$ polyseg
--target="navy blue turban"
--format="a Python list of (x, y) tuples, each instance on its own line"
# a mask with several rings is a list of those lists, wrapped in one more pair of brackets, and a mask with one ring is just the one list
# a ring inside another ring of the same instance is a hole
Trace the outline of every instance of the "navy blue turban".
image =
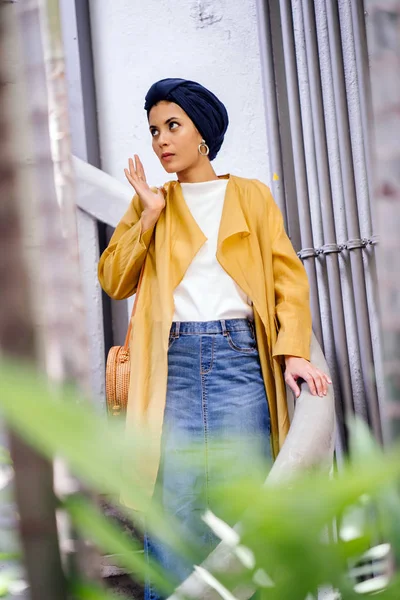
[(173, 102), (180, 106), (193, 122), (205, 141), (209, 148), (209, 159), (213, 160), (216, 156), (222, 145), (229, 122), (227, 111), (223, 103), (210, 91), (200, 84), (193, 81), (176, 78), (167, 78), (154, 83), (146, 94), (144, 107), (148, 115), (152, 107), (160, 101), (166, 101)]

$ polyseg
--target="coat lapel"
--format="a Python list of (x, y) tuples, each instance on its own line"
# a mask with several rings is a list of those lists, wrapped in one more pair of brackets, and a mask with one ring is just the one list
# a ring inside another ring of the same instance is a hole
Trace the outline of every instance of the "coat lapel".
[(172, 293), (179, 284), (196, 254), (207, 240), (206, 237), (198, 225), (184, 199), (181, 187), (178, 181), (172, 181), (169, 185), (166, 201), (167, 209), (166, 215), (167, 225), (170, 231), (170, 288)]
[(269, 338), (269, 328), (266, 316), (266, 294), (264, 282), (254, 276), (257, 271), (254, 266), (262, 264), (258, 242), (254, 238), (256, 232), (251, 232), (246, 212), (243, 195), (247, 192), (239, 184), (235, 177), (231, 175), (227, 188), (218, 241), (217, 259), (223, 268), (250, 299), (264, 324)]
[(230, 175), (228, 184), (226, 188), (225, 198), (218, 237), (218, 248), (217, 255), (226, 242), (233, 237), (238, 239), (232, 241), (245, 238), (251, 234), (241, 206), (240, 199), (241, 191), (237, 185), (234, 176)]

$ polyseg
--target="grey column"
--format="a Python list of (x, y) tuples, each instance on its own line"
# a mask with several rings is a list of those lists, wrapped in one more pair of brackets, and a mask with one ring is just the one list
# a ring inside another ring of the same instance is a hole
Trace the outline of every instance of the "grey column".
[[(89, 20), (88, 0), (60, 0), (63, 36), (68, 92), (72, 150), (75, 155), (99, 168), (100, 164), (97, 124), (97, 116)], [(97, 277), (96, 267), (100, 255), (98, 226), (97, 221), (78, 208), (77, 217), (79, 241), (81, 274), (87, 310), (87, 329), (89, 334), (92, 393), (98, 402), (100, 410), (104, 410), (105, 390), (105, 355), (103, 327), (103, 308), (102, 293)]]

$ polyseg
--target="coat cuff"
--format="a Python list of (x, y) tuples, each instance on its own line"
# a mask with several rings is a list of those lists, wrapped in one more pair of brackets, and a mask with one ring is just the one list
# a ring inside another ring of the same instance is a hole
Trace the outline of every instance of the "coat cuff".
[(310, 360), (311, 331), (304, 331), (304, 328), (298, 335), (288, 334), (282, 331), (278, 335), (277, 340), (273, 348), (273, 352), (272, 354), (274, 358), (281, 358), (282, 362), (284, 362), (284, 356), (294, 356)]
[(143, 224), (141, 221), (141, 229), (138, 242), (143, 248), (147, 250), (150, 244), (152, 236), (154, 231), (155, 225), (154, 225), (145, 231), (143, 231)]

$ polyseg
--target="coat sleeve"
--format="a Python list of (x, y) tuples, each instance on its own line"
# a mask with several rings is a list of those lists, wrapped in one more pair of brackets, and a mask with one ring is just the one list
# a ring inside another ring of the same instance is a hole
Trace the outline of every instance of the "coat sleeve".
[(101, 256), (98, 265), (98, 276), (101, 286), (108, 295), (115, 299), (124, 299), (135, 294), (141, 270), (154, 230), (154, 226), (144, 232), (140, 216), (142, 211), (138, 195), (135, 195), (132, 200), (128, 209), (116, 228), (108, 246)]
[(275, 202), (268, 187), (267, 189), (268, 220), (272, 250), (272, 258), (275, 294), (275, 317), (277, 321), (278, 331), (277, 339), (273, 349), (273, 357), (280, 357), (290, 355), (304, 358), (310, 361), (310, 349), (312, 329), (312, 320), (311, 316), (308, 278), (304, 266), (298, 257), (286, 232), (284, 226), (283, 218), (280, 210)]

